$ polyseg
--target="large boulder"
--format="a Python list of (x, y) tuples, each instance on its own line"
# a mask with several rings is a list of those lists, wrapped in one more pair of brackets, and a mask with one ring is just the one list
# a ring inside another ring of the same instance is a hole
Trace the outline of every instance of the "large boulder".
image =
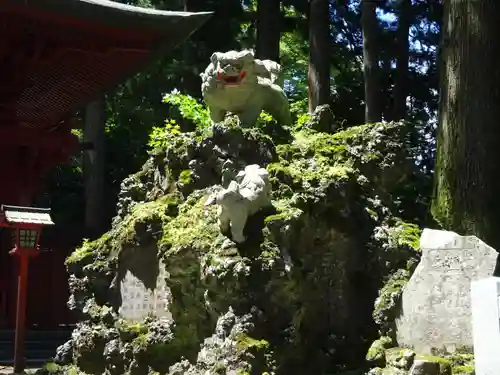
[[(272, 139), (255, 129), (240, 129), (230, 119), (207, 130), (181, 134), (172, 139), (167, 147), (154, 153), (141, 171), (124, 181), (118, 204), (118, 213), (111, 230), (96, 241), (86, 242), (70, 256), (67, 262), (70, 278), (71, 299), (68, 304), (82, 319), (65, 351), (72, 354), (72, 363), (88, 374), (146, 374), (154, 372), (176, 374), (226, 373), (312, 374), (335, 373), (359, 366), (371, 342), (377, 335), (377, 328), (372, 319), (373, 304), (386, 276), (398, 269), (407, 269), (409, 258), (418, 258), (416, 246), (420, 232), (417, 226), (406, 223), (400, 208), (419, 202), (410, 186), (419, 175), (407, 148), (408, 128), (402, 123), (385, 123), (361, 126), (330, 134), (307, 130), (289, 135), (293, 141), (276, 146)], [(227, 246), (227, 238), (219, 229), (216, 207), (204, 205), (206, 200), (224, 180), (229, 159), (237, 171), (252, 163), (267, 168), (272, 188), (272, 206), (253, 214), (244, 227), (245, 242)], [(132, 273), (145, 290), (156, 290), (160, 277), (168, 287), (167, 299), (168, 318), (155, 312), (137, 321), (123, 318), (123, 276)]]

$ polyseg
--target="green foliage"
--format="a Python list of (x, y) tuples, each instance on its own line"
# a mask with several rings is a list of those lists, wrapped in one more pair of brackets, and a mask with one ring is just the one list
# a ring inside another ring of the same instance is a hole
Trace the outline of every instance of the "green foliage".
[(162, 102), (176, 106), (179, 110), (182, 117), (193, 122), (197, 128), (206, 128), (211, 125), (211, 121), (208, 109), (204, 105), (199, 103), (196, 99), (189, 95), (185, 95), (181, 94), (178, 90), (173, 90), (172, 92), (165, 95)]
[[(153, 127), (149, 135), (148, 146), (150, 150), (158, 150), (166, 148), (180, 142), (180, 135), (183, 134), (183, 130), (179, 122), (187, 120), (193, 123), (196, 131), (202, 133), (210, 127), (212, 123), (207, 107), (199, 102), (194, 98), (188, 95), (182, 94), (177, 90), (173, 90), (172, 92), (164, 96), (164, 102), (177, 107), (181, 116), (180, 120), (171, 119), (167, 119), (162, 127)], [(262, 111), (259, 116), (254, 128), (258, 129), (278, 143), (289, 141), (290, 133), (283, 127), (275, 121), (269, 113)], [(306, 114), (299, 114), (299, 123), (306, 121), (310, 117)], [(295, 106), (296, 114), (303, 110), (303, 103)]]
[(175, 120), (170, 119), (165, 121), (164, 127), (153, 127), (153, 128), (150, 134), (150, 138), (148, 142), (148, 147), (153, 150), (165, 149), (172, 143), (172, 139), (181, 133), (180, 127)]
[(306, 99), (301, 99), (291, 103), (290, 108), (291, 113), (295, 116), (296, 120), (295, 128), (298, 130), (302, 129), (312, 118), (311, 114), (308, 113), (308, 103)]
[(290, 99), (296, 101), (305, 100), (307, 97), (307, 89), (308, 53), (307, 43), (299, 32), (294, 31), (289, 33), (283, 33), (280, 44), (280, 54), (283, 71), (287, 84), (285, 88)]
[(192, 182), (192, 171), (188, 169), (189, 170), (184, 170), (180, 173), (179, 178), (179, 183), (186, 185)]
[(82, 129), (78, 129), (74, 128), (76, 129), (71, 129), (71, 133), (76, 136), (77, 136), (80, 141), (83, 139), (83, 131)]
[(181, 94), (178, 90), (174, 90), (163, 97), (163, 102), (171, 105), (177, 108), (181, 117), (179, 121), (171, 118), (167, 119), (162, 127), (154, 126), (149, 134), (148, 148), (153, 151), (167, 148), (175, 144), (179, 143), (181, 134), (183, 133), (182, 126), (178, 123), (184, 120), (191, 121), (197, 131), (202, 131), (206, 129), (212, 124), (208, 109), (196, 99), (189, 95)]

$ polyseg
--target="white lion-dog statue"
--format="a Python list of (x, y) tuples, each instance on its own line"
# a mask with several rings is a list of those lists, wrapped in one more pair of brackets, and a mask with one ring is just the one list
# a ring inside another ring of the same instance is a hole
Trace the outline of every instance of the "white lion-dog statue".
[(271, 205), (271, 186), (267, 170), (255, 164), (246, 166), (243, 170), (239, 172), (226, 189), (221, 188), (210, 196), (205, 203), (205, 206), (216, 204), (218, 205), (218, 216), (219, 226), (222, 233), (226, 233), (230, 230), (232, 240), (237, 243), (241, 243), (245, 242), (244, 230), (248, 217), (262, 209)]
[(292, 121), (288, 100), (283, 90), (283, 78), (281, 72), (281, 66), (276, 62), (269, 60), (260, 60), (255, 58), (252, 50), (217, 52), (212, 54), (210, 63), (204, 72), (200, 74), (202, 81), (201, 89), (203, 97), (209, 109), (211, 118), (215, 124), (224, 120), (226, 113), (232, 113), (238, 116), (241, 126), (247, 128), (255, 126), (259, 116), (263, 110), (269, 113), (282, 125), (290, 125)]

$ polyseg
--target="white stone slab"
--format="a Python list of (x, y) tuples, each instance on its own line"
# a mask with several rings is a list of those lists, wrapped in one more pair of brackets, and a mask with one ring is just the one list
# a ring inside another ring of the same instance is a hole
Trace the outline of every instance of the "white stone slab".
[(500, 293), (500, 278), (495, 277), (492, 277), (480, 280), (471, 282), (472, 317), (473, 337), (476, 375), (496, 375), (500, 374), (500, 311), (499, 305)]

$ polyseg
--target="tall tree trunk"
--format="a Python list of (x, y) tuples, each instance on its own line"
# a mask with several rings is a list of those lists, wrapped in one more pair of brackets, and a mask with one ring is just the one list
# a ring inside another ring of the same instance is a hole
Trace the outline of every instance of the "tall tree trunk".
[(85, 109), (85, 123), (83, 135), (83, 141), (93, 145), (92, 149), (84, 152), (83, 157), (83, 165), (86, 209), (85, 210), (85, 226), (89, 237), (94, 238), (100, 235), (105, 229), (106, 221), (107, 217), (104, 213), (104, 179), (105, 125), (105, 102), (103, 97), (88, 104)]
[[(197, 73), (193, 70), (193, 66), (196, 66), (197, 58), (197, 52), (194, 43), (193, 38), (189, 38), (184, 42), (182, 47), (184, 66), (181, 81), (182, 88), (184, 93), (195, 97), (199, 97), (201, 92), (201, 79)], [(199, 0), (183, 0), (183, 10), (186, 12), (195, 12), (200, 11), (203, 5)]]
[(393, 70), (392, 63), (392, 56), (378, 56), (378, 66), (376, 72), (377, 76), (376, 77), (379, 85), (379, 90), (377, 94), (376, 103), (380, 111), (380, 117), (387, 121), (392, 121), (393, 117), (394, 99), (392, 89), (393, 84), (392, 77)]
[(330, 55), (331, 49), (329, 0), (310, 0), (309, 4), (309, 62), (308, 77), (309, 99), (309, 111), (312, 113), (318, 105), (328, 104), (330, 101)]
[(381, 93), (380, 88), (380, 77), (378, 63), (378, 52), (379, 30), (378, 22), (376, 14), (376, 1), (370, 0), (362, 0), (361, 20), (363, 43), (364, 77), (365, 83), (365, 122), (370, 123), (381, 121), (381, 110), (379, 101), (379, 97)]
[(394, 102), (393, 115), (393, 120), (397, 120), (404, 119), (406, 115), (406, 100), (408, 93), (408, 89), (407, 85), (408, 79), (409, 57), (409, 34), (411, 18), (411, 0), (401, 0), (399, 5), (398, 16), (397, 43), (397, 64), (395, 74)]
[(432, 208), (433, 215), (446, 229), (456, 231), (463, 234), (474, 234), (496, 249), (500, 251), (500, 211), (497, 204), (500, 190), (500, 164), (497, 159), (500, 154), (500, 72), (497, 52), (500, 48), (500, 2), (493, 0), (472, 1), (468, 0), (446, 0), (444, 11), (442, 49), (438, 144), (435, 177), (435, 193)]
[(256, 57), (260, 59), (268, 59), (279, 62), (280, 39), (281, 35), (281, 4), (280, 0), (259, 0), (257, 6), (257, 24)]

